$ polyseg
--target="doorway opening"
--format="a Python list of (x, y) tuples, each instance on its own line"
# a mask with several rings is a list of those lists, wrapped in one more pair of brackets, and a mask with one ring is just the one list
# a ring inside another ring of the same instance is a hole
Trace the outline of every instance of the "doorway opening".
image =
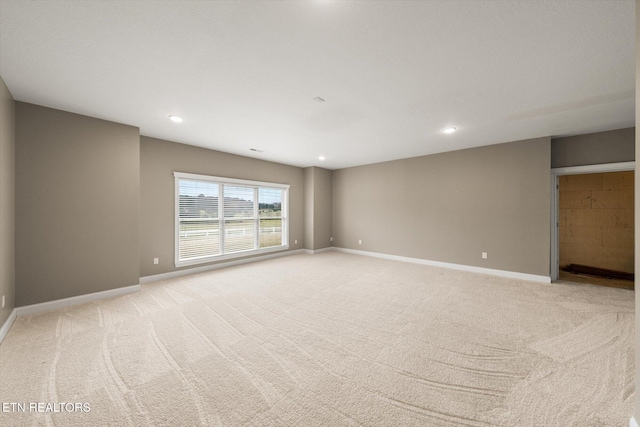
[(552, 169), (552, 218), (551, 279), (623, 288), (633, 289), (634, 259), (634, 162)]

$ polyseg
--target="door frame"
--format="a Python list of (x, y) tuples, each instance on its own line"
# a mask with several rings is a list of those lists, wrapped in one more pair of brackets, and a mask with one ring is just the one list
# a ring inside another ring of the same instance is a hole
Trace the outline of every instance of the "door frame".
[(553, 283), (558, 280), (559, 272), (559, 176), (572, 175), (613, 172), (630, 171), (635, 171), (635, 161), (626, 162), (579, 166), (555, 168), (551, 169), (551, 249), (550, 278)]

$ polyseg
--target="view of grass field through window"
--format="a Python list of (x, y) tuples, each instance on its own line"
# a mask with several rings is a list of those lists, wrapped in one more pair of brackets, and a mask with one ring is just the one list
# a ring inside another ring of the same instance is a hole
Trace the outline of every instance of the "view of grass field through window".
[(178, 193), (178, 261), (188, 261), (286, 245), (283, 229), (286, 219), (283, 209), (286, 189), (243, 185), (220, 182), (205, 181), (179, 178)]

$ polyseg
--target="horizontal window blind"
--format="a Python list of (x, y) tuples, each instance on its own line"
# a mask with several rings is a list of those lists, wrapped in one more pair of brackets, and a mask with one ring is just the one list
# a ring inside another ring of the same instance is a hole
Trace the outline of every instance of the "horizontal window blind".
[(179, 247), (180, 259), (196, 259), (220, 254), (220, 222), (218, 216), (219, 185), (215, 183), (197, 181), (179, 180), (179, 197), (178, 201), (179, 209)]
[(288, 185), (263, 183), (180, 173), (175, 172), (176, 184), (176, 266), (210, 261), (220, 258), (234, 257), (267, 250), (288, 247), (288, 230), (287, 217)]

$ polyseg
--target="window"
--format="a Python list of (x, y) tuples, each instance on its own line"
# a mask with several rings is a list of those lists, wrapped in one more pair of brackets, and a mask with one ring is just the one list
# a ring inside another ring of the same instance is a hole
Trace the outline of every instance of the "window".
[(288, 248), (288, 185), (241, 180), (174, 172), (176, 197), (176, 235), (175, 262), (177, 267), (202, 263)]

